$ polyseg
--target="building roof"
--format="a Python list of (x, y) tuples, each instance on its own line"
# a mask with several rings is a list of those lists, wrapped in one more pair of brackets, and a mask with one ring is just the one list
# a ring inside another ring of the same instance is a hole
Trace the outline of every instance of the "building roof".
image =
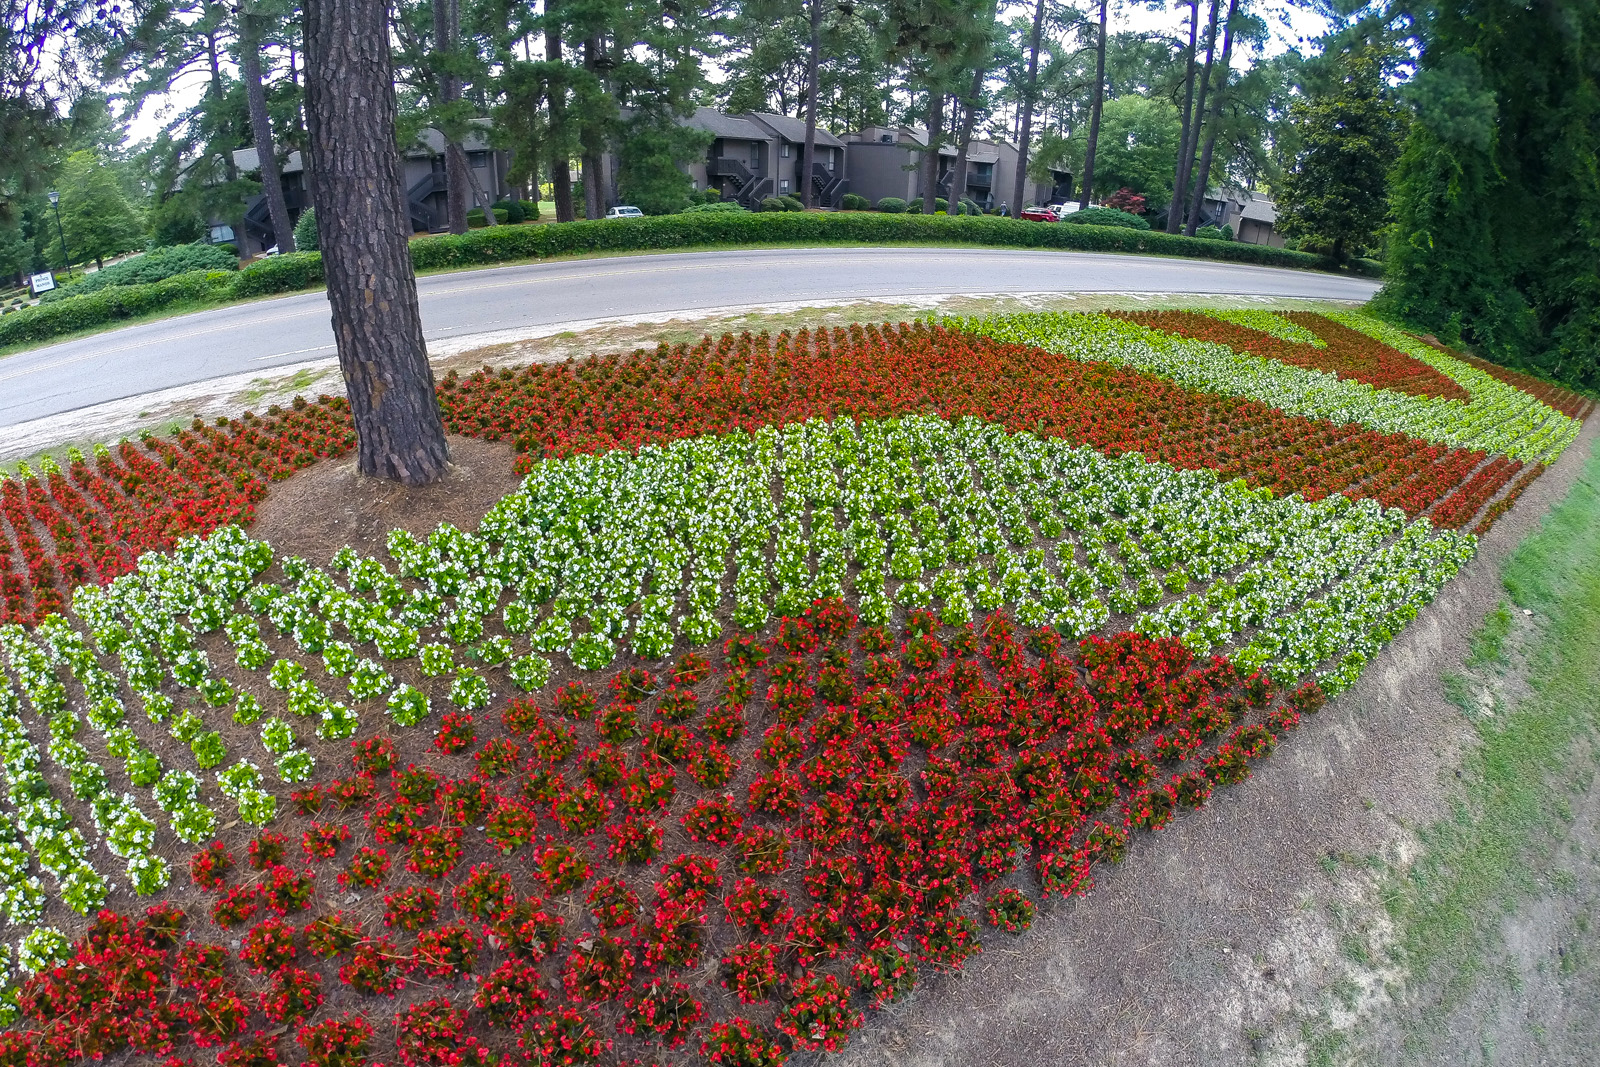
[[(402, 151), (407, 155), (423, 154), (437, 156), (444, 154), (446, 142), (443, 134), (435, 128), (425, 126), (417, 133), (417, 144)], [(475, 128), (469, 132), (461, 144), (466, 151), (481, 151), (490, 149), (488, 134), (491, 121), (485, 117), (474, 120)]]
[[(773, 113), (755, 112), (751, 117), (784, 139), (796, 144), (804, 144), (806, 122), (799, 118)], [(840, 138), (819, 126), (815, 132), (815, 144), (832, 147), (843, 147), (844, 143)]]
[(765, 141), (772, 140), (773, 134), (748, 118), (729, 115), (708, 107), (700, 107), (684, 122), (688, 126), (706, 131), (719, 138)]
[(1270, 225), (1275, 225), (1276, 211), (1274, 202), (1257, 196), (1247, 192), (1240, 210), (1241, 219), (1257, 221)]
[[(247, 173), (259, 170), (259, 159), (255, 146), (233, 150), (232, 156), (235, 166), (242, 172)], [(279, 172), (285, 175), (301, 172), (304, 168), (302, 153), (297, 150), (289, 153)]]
[(980, 141), (975, 139), (969, 143), (967, 158), (970, 163), (995, 163), (999, 161), (1000, 155), (999, 146), (987, 141)]

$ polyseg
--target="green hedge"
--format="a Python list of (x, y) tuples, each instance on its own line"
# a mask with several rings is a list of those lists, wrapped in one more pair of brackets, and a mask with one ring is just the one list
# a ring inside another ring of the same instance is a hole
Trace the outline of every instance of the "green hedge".
[(239, 272), (234, 281), (232, 295), (242, 298), (287, 293), (315, 287), (322, 284), (323, 278), (320, 253), (315, 251), (299, 252), (260, 259)]
[(560, 225), (501, 227), (460, 235), (437, 235), (415, 239), (411, 245), (413, 261), (419, 271), (588, 252), (635, 251), (704, 246), (774, 243), (833, 243), (958, 245), (1162, 254), (1284, 267), (1331, 269), (1328, 258), (1266, 246), (1213, 241), (1155, 232), (1087, 225), (1060, 225), (994, 217), (936, 216), (851, 212), (847, 213), (763, 212), (759, 213), (693, 213), (617, 222), (583, 221)]
[(181, 303), (214, 301), (228, 296), (238, 275), (228, 271), (196, 271), (148, 284), (109, 287), (100, 291), (26, 309), (0, 319), (0, 348), (22, 343), (44, 342), (63, 335), (160, 310)]
[(146, 285), (188, 273), (214, 271), (233, 271), (238, 269), (238, 256), (214, 245), (196, 243), (157, 248), (83, 277), (72, 284), (47, 293), (41, 299), (41, 303), (52, 303), (118, 286)]
[[(875, 212), (819, 213), (781, 211), (756, 213), (717, 211), (617, 221), (579, 221), (567, 224), (502, 226), (416, 238), (409, 246), (417, 270), (475, 266), (582, 253), (663, 250), (676, 248), (762, 244), (918, 244), (1161, 254), (1282, 267), (1333, 269), (1328, 258), (1279, 248), (1093, 225), (1062, 225), (985, 216), (926, 216)], [(322, 284), (321, 256), (315, 251), (265, 258), (236, 273), (197, 272), (150, 285), (122, 286), (21, 311), (0, 319), (0, 347), (48, 339), (198, 298), (216, 301), (299, 291)], [(1381, 275), (1381, 266), (1371, 261), (1354, 261), (1349, 268), (1360, 274)]]

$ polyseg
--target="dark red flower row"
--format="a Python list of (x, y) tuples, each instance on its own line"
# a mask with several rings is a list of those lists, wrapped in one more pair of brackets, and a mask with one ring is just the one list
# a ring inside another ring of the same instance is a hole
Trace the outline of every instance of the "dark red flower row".
[[(515, 439), (522, 469), (537, 457), (570, 455), (819, 417), (936, 413), (948, 418), (975, 416), (1117, 454), (1134, 452), (1184, 468), (1204, 468), (1314, 500), (1337, 492), (1422, 514), (1450, 497), (1434, 518), (1440, 525), (1465, 526), (1520, 468), (1477, 452), (1284, 414), (1256, 401), (1198, 392), (1141, 372), (921, 324), (707, 338), (694, 344), (444, 379), (438, 394), (450, 430), (472, 437)], [(167, 439), (153, 437), (71, 465), (65, 473), (0, 483), (0, 621), (30, 622), (62, 607), (74, 587), (127, 573), (139, 553), (230, 522), (249, 523), (269, 483), (322, 458), (343, 454), (355, 443), (345, 400), (326, 397), (287, 411), (194, 425)], [(1354, 352), (1356, 333), (1315, 315), (1297, 320), (1330, 338), (1328, 351)], [(1229, 331), (1227, 342), (1246, 349), (1278, 340), (1201, 316), (1187, 316)]]
[(269, 483), (325, 457), (342, 454), (355, 443), (343, 399), (324, 398), (315, 404), (300, 400), (289, 410), (208, 424), (200, 421), (168, 438), (152, 437), (71, 462), (66, 469), (28, 479), (8, 478), (0, 482), (0, 620), (28, 623), (62, 608), (72, 589), (83, 583), (102, 583), (132, 570), (140, 552), (170, 547), (184, 536), (207, 533), (230, 522), (250, 523)]
[[(837, 600), (779, 624), (771, 640), (730, 639), (717, 663), (686, 653), (665, 679), (628, 667), (599, 689), (569, 685), (549, 699), (505, 704), (502, 732), (484, 720), (471, 725), (482, 752), (438, 753), (437, 768), (402, 765), (385, 737), (355, 741), (353, 776), (296, 793), (303, 832), (220, 840), (193, 857), (191, 874), (213, 901), (210, 917), (160, 905), (139, 923), (105, 912), (65, 963), (27, 980), (20, 994), (25, 1024), (0, 1047), (0, 1062), (59, 1067), (132, 1052), (168, 1058), (190, 1045), (221, 1046), (221, 1063), (261, 1067), (277, 1062), (279, 1035), (291, 1034), (317, 1067), (357, 1067), (386, 1044), (410, 1067), (451, 1067), (505, 1053), (526, 1064), (590, 1063), (610, 1049), (648, 1061), (685, 1045), (720, 1063), (756, 1050), (775, 1065), (791, 1050), (838, 1048), (870, 1008), (909, 992), (921, 967), (953, 968), (981, 947), (973, 914), (1018, 931), (1034, 911), (1019, 885), (1044, 896), (1085, 891), (1095, 864), (1120, 860), (1134, 831), (1159, 829), (1183, 809), (1202, 806), (1216, 786), (1237, 783), (1322, 696), (1312, 684), (1285, 694), (1265, 675), (1240, 679), (1226, 658), (1198, 660), (1178, 642), (1124, 633), (1066, 648), (1053, 630), (1019, 634), (1003, 614), (954, 630), (916, 611), (898, 636), (865, 627)], [(442, 995), (387, 1013), (371, 1003), (416, 985)], [(306, 860), (332, 869), (288, 868), (294, 836)], [(333, 993), (360, 1015), (322, 1015)], [(372, 892), (369, 905), (347, 892), (353, 883)], [(390, 850), (412, 863), (372, 863)]]
[(1384, 388), (1419, 396), (1466, 400), (1471, 396), (1461, 385), (1433, 367), (1374, 338), (1313, 312), (1283, 312), (1284, 319), (1309, 331), (1325, 343), (1324, 347), (1288, 340), (1199, 313), (1179, 311), (1152, 311), (1148, 312), (1113, 312), (1109, 314), (1167, 333), (1226, 345), (1230, 348), (1312, 370), (1324, 371)]

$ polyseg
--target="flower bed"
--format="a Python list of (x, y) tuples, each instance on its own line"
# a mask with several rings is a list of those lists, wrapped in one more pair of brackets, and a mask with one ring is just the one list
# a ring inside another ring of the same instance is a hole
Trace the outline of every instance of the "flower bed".
[[(1018, 932), (1032, 919), (1035, 899), (1084, 891), (1097, 864), (1118, 861), (1139, 829), (1154, 829), (1242, 778), (1323, 695), (1313, 683), (1290, 690), (1259, 677), (1243, 678), (1225, 657), (1197, 658), (1177, 641), (1125, 633), (1067, 646), (1053, 630), (1020, 631), (1001, 613), (972, 626), (945, 627), (931, 612), (914, 612), (892, 637), (833, 600), (782, 622), (767, 641), (727, 640), (715, 663), (685, 655), (657, 676), (634, 667), (594, 683), (586, 717), (571, 719), (553, 701), (520, 715), (502, 737), (524, 744), (550, 728), (574, 732), (574, 748), (533, 758), (514, 776), (473, 779), (468, 756), (442, 757), (432, 792), (415, 791), (392, 765), (374, 771), (358, 752), (354, 769), (373, 783), (369, 797), (341, 810), (359, 848), (385, 841), (409, 850), (427, 827), (452, 827), (488, 861), (431, 871), (392, 869), (379, 889), (393, 911), (402, 897), (429, 905), (388, 930), (351, 914), (333, 877), (340, 860), (316, 857), (302, 876), (268, 862), (265, 881), (218, 862), (221, 845), (203, 853), (207, 900), (253, 891), (262, 909), (232, 933), (199, 914), (159, 905), (141, 919), (102, 911), (85, 937), (21, 985), (14, 1053), (32, 1063), (68, 1065), (129, 1050), (159, 1057), (218, 1047), (224, 1059), (264, 1055), (292, 1039), (322, 1062), (352, 1064), (394, 1048), (402, 1062), (456, 1062), (519, 1049), (536, 1063), (592, 1062), (571, 1052), (656, 1058), (761, 1046), (776, 1064), (788, 1049), (839, 1048), (862, 1021), (862, 1011), (906, 994), (919, 971), (953, 969), (982, 947), (976, 914)], [(605, 711), (623, 704), (658, 724), (675, 691), (697, 693), (707, 709), (687, 721), (688, 747), (667, 760), (642, 736), (617, 745), (604, 737)], [(538, 840), (507, 849), (454, 810), (451, 774), (482, 784), (489, 807), (529, 809), (545, 827)], [(678, 828), (698, 805), (729, 800), (746, 827), (791, 845), (786, 859), (754, 864), (739, 844), (690, 839)], [(630, 823), (659, 827), (667, 846), (652, 860), (619, 860), (607, 853), (607, 829)], [(610, 802), (601, 823), (567, 830), (555, 813), (568, 793), (589, 788)], [(398, 838), (383, 830), (383, 810), (397, 802), (412, 805), (413, 827)], [(752, 747), (755, 736), (785, 730), (796, 742), (777, 757)], [(706, 785), (694, 771), (713, 750), (726, 753), (728, 772)], [(596, 775), (594, 753), (614, 746), (623, 776)], [(553, 856), (573, 871), (539, 885), (515, 873), (551, 869)], [(657, 773), (672, 782), (664, 793), (634, 793), (629, 785)], [(334, 989), (370, 1023), (322, 1006)], [(734, 737), (715, 724), (719, 707), (748, 724)], [(255, 854), (281, 859), (285, 842), (261, 836)], [(287, 896), (271, 887), (298, 879), (306, 892)], [(415, 986), (430, 998), (387, 1006)]]
[(1237, 352), (1248, 353), (1370, 384), (1376, 388), (1394, 390), (1421, 397), (1437, 397), (1466, 401), (1471, 397), (1467, 390), (1438, 370), (1367, 335), (1314, 313), (1284, 313), (1279, 317), (1322, 343), (1317, 345), (1273, 335), (1264, 330), (1241, 325), (1218, 316), (1179, 311), (1111, 312), (1112, 316), (1170, 334), (1222, 344)]
[[(1100, 316), (1032, 316), (965, 324), (965, 328), (1068, 348), (1073, 359), (1014, 345), (972, 340), (941, 329), (864, 327), (775, 337), (742, 335), (564, 365), (446, 379), (439, 392), (452, 430), (489, 439), (512, 437), (529, 456), (567, 455), (840, 414), (876, 416), (934, 412), (953, 418), (973, 415), (1118, 454), (1133, 451), (1183, 467), (1208, 467), (1281, 492), (1368, 497), (1419, 515), (1470, 478), (1492, 453), (1550, 462), (1578, 425), (1498, 380), (1414, 339), (1383, 334), (1389, 344), (1413, 347), (1459, 378), (1474, 398), (1468, 405), (1368, 390), (1346, 396), (1339, 380), (1247, 354), (1196, 364), (1189, 350), (1128, 346), (1126, 330), (1175, 345), (1192, 343)], [(230, 522), (248, 523), (269, 482), (353, 445), (345, 402), (326, 397), (285, 411), (196, 425), (173, 436), (96, 449), (92, 459), (72, 451), (65, 470), (51, 461), (0, 482), (0, 622), (30, 623), (62, 608), (73, 587), (128, 573), (139, 553)], [(1259, 346), (1282, 342), (1245, 324), (1301, 337), (1382, 334), (1382, 324), (1355, 318), (1341, 326), (1321, 317), (1231, 313), (1230, 323), (1208, 319)], [(1477, 483), (1451, 507), (1451, 525), (1464, 525), (1505, 483)], [(1105, 364), (1108, 359), (1171, 375), (1189, 388)], [(1238, 395), (1332, 421), (1314, 422), (1230, 398)], [(1465, 451), (1418, 444), (1416, 438), (1469, 445)], [(1264, 362), (1302, 378), (1290, 381), (1261, 370)], [(1352, 421), (1401, 433), (1363, 433)], [(1517, 473), (1502, 464), (1495, 477)]]
[[(1473, 553), (1473, 537), (1543, 470), (1518, 459), (1288, 416), (1249, 399), (1197, 392), (1134, 370), (943, 328), (916, 325), (750, 337), (443, 382), (440, 397), (456, 430), (517, 438), (525, 481), (469, 532), (444, 525), (424, 539), (397, 530), (373, 557), (345, 548), (325, 568), (277, 553), (231, 525), (134, 557), (130, 546), (246, 518), (267, 479), (349, 446), (342, 404), (332, 401), (184, 433), (6, 483), (7, 523), (57, 546), (44, 582), (0, 628), (0, 748), (11, 807), (0, 816), (0, 910), (25, 929), (8, 1056), (30, 1066), (217, 1047), (222, 1064), (275, 1064), (292, 1040), (314, 1064), (597, 1061), (780, 1062), (790, 1051), (838, 1048), (870, 1009), (909, 993), (920, 969), (958, 967), (990, 930), (1021, 933), (1043, 897), (1081, 891), (1095, 867), (1248, 772), (1298, 720), (1346, 687)], [(70, 615), (33, 619), (72, 589)], [(1274, 319), (1287, 335), (1333, 328)]]
[(1331, 313), (1327, 318), (1369, 336), (1444, 373), (1471, 394), (1469, 401), (1417, 396), (1227, 348), (1220, 344), (1179, 337), (1107, 315), (1074, 313), (1031, 313), (956, 321), (959, 328), (990, 337), (1049, 349), (1082, 361), (1115, 363), (1141, 369), (1197, 391), (1257, 400), (1280, 412), (1343, 424), (1353, 422), (1384, 433), (1395, 433), (1440, 444), (1550, 463), (1576, 435), (1580, 424), (1524, 392), (1375, 319), (1353, 313)]

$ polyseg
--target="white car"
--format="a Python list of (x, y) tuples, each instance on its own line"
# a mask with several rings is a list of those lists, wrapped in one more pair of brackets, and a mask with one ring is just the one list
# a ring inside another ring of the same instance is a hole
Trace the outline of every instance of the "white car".
[(605, 217), (607, 220), (645, 217), (643, 212), (635, 206), (620, 205), (609, 209)]

